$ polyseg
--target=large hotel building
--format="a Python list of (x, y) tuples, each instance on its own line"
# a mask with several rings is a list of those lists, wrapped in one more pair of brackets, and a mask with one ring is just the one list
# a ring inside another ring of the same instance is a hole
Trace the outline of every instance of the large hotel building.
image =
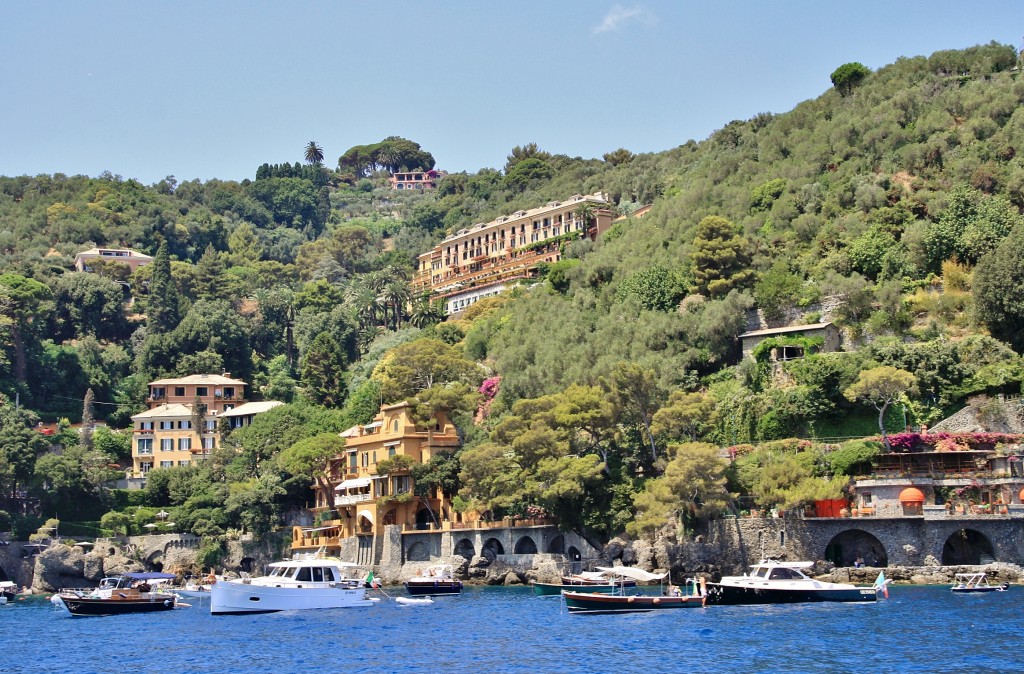
[[(611, 203), (599, 192), (592, 195), (575, 195), (564, 201), (552, 201), (544, 206), (499, 217), (491, 222), (478, 224), (447, 237), (438, 246), (419, 256), (413, 285), (415, 290), (429, 293), (432, 300), (443, 300), (447, 314), (457, 313), (481, 298), (500, 293), (517, 280), (535, 275), (537, 266), (541, 262), (558, 262), (561, 254), (561, 244), (567, 240), (586, 236), (593, 239), (609, 228), (613, 215)], [(581, 216), (584, 204), (589, 205), (590, 214), (585, 223)]]

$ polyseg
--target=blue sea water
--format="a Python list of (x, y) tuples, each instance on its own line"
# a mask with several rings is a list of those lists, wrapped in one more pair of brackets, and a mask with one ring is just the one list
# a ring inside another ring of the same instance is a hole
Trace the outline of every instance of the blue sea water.
[[(74, 618), (41, 596), (0, 608), (0, 672), (148, 673), (181, 672), (344, 672), (648, 672), (1024, 672), (1024, 618), (1021, 611), (1024, 588), (1014, 586), (1009, 592), (970, 596), (953, 595), (946, 587), (890, 587), (890, 598), (873, 604), (812, 604), (758, 607), (713, 607), (643, 614), (567, 615), (560, 597), (535, 598), (529, 588), (468, 588), (461, 597), (438, 598), (430, 606), (403, 606), (385, 598), (375, 607), (241, 616), (211, 616), (207, 606), (192, 598), (193, 608), (148, 615)], [(393, 596), (403, 591), (384, 589)]]

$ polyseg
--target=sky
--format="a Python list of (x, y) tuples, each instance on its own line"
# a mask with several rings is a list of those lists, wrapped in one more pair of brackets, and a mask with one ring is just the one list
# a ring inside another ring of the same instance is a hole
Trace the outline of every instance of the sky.
[(1020, 49), (1024, 38), (1024, 1), (799, 0), (662, 0), (609, 2), (576, 0), (381, 2), (242, 0), (180, 0), (174, 3), (139, 0), (50, 0), (5, 3), (0, 28), (0, 175), (77, 174), (96, 176), (106, 171), (150, 185), (172, 174), (178, 181), (253, 178), (259, 164), (303, 161), (303, 149), (312, 140), (322, 147), (329, 167), (349, 148), (397, 135), (417, 142), (435, 157), (438, 168), (453, 172), (503, 167), (512, 147), (532, 142), (550, 153), (593, 158), (622, 147), (637, 153), (664, 151), (693, 139), (700, 141), (729, 122), (766, 112), (781, 113), (828, 90), (832, 70), (854, 60), (876, 70), (899, 59), (996, 41)]

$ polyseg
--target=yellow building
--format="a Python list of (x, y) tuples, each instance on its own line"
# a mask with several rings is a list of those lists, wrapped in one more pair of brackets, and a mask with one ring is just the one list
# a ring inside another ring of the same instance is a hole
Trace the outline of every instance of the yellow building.
[(204, 429), (193, 428), (192, 407), (180, 404), (164, 404), (133, 416), (133, 476), (142, 477), (153, 468), (164, 468), (187, 465), (206, 456), (217, 444), (217, 419), (210, 418), (204, 419)]
[[(232, 379), (229, 375), (197, 374), (178, 378), (161, 379), (149, 383), (148, 410), (133, 416), (132, 477), (141, 478), (153, 468), (184, 466), (205, 458), (220, 445), (222, 432), (250, 424), (254, 416), (282, 404), (276, 401), (246, 402), (245, 395), (246, 381)], [(197, 398), (204, 405), (203, 428), (198, 429), (193, 426), (193, 406)]]
[[(342, 434), (346, 442), (345, 454), (329, 460), (330, 487), (316, 489), (316, 507), (319, 513), (336, 513), (336, 517), (317, 527), (304, 529), (295, 527), (292, 549), (316, 548), (322, 545), (335, 546), (340, 538), (381, 534), (386, 525), (399, 525), (410, 531), (447, 529), (460, 516), (453, 512), (449, 500), (438, 490), (425, 496), (416, 496), (411, 470), (401, 464), (427, 464), (436, 453), (455, 451), (459, 446), (459, 438), (455, 427), (443, 413), (438, 413), (436, 422), (429, 426), (417, 425), (412, 418), (412, 407), (406, 402), (384, 406), (370, 424), (349, 429)], [(388, 472), (382, 473), (377, 466), (390, 467)], [(409, 457), (405, 461), (395, 457)]]
[[(564, 201), (552, 201), (541, 207), (502, 216), (488, 223), (478, 224), (447, 237), (435, 248), (419, 256), (413, 285), (416, 290), (430, 293), (431, 300), (443, 300), (447, 314), (459, 312), (482, 298), (498, 294), (520, 279), (535, 276), (538, 264), (558, 262), (561, 255), (561, 244), (566, 241), (586, 237), (593, 239), (608, 229), (612, 220), (611, 204), (601, 192), (590, 195), (575, 195)], [(588, 207), (591, 216), (585, 221), (581, 214)]]

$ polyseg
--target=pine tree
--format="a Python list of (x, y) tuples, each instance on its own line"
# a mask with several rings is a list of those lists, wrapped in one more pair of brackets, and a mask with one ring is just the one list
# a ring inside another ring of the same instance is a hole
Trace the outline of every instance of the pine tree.
[(162, 242), (154, 259), (152, 276), (150, 283), (150, 295), (147, 305), (147, 326), (153, 334), (170, 333), (180, 321), (180, 300), (171, 274), (170, 259), (168, 248), (166, 242)]

